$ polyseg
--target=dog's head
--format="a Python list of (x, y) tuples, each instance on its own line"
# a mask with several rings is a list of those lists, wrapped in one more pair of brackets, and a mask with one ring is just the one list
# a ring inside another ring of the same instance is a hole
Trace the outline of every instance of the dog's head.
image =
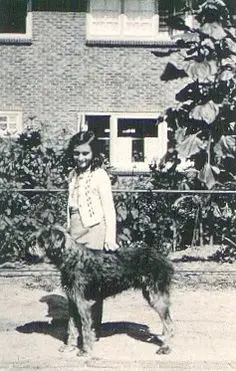
[(66, 233), (64, 229), (62, 227), (54, 225), (54, 226), (47, 227), (41, 228), (41, 229), (38, 233), (37, 237), (36, 250), (37, 254), (41, 254), (41, 256), (46, 256), (50, 259), (54, 261), (55, 259), (59, 259), (64, 252), (64, 251), (66, 247)]

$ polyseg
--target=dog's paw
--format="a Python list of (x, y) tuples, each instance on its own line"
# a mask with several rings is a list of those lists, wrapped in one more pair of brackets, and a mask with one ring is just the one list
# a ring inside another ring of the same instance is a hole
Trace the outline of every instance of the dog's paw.
[(169, 354), (171, 352), (171, 348), (167, 345), (163, 346), (161, 346), (156, 353), (157, 354), (161, 355), (162, 354)]
[(73, 352), (78, 349), (76, 345), (71, 345), (63, 344), (61, 347), (60, 345), (59, 352), (65, 352), (70, 353), (68, 352)]
[(87, 359), (92, 357), (92, 352), (90, 351), (88, 351), (81, 349), (80, 348), (76, 355), (79, 357), (82, 357)]

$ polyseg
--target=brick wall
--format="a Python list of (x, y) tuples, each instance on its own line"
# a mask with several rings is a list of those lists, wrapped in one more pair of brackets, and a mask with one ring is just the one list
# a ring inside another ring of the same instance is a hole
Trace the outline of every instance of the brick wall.
[(34, 123), (43, 122), (59, 131), (64, 128), (77, 129), (77, 112), (82, 111), (104, 112), (109, 111), (134, 112), (156, 112), (172, 104), (179, 82), (170, 84), (160, 81), (159, 77), (167, 61), (165, 58), (157, 58), (150, 53), (152, 49), (138, 46), (115, 47), (103, 46), (85, 46), (85, 13), (37, 12), (33, 12), (33, 39), (31, 45), (0, 45), (0, 56), (1, 60), (0, 79), (1, 83), (0, 96), (0, 110), (18, 108), (23, 110), (24, 125), (28, 124), (28, 116), (36, 116)]

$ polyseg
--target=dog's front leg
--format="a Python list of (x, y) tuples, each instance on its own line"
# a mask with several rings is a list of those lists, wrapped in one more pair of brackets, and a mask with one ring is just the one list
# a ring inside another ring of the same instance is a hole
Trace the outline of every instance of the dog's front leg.
[(64, 345), (60, 347), (60, 351), (64, 352), (65, 351), (72, 351), (77, 349), (79, 341), (79, 334), (81, 334), (81, 323), (78, 311), (76, 305), (72, 299), (68, 298), (68, 306), (69, 318), (67, 328), (67, 332), (66, 336), (65, 343)]
[(92, 351), (94, 342), (95, 340), (95, 335), (93, 327), (92, 312), (92, 306), (94, 305), (94, 301), (90, 300), (87, 300), (83, 298), (78, 298), (77, 296), (77, 307), (79, 312), (81, 323), (81, 340), (82, 338), (81, 351), (77, 354), (80, 355), (90, 355)]
[(77, 347), (79, 339), (78, 338), (79, 334), (77, 324), (76, 326), (74, 318), (70, 317), (68, 322), (67, 337), (67, 346), (73, 347)]

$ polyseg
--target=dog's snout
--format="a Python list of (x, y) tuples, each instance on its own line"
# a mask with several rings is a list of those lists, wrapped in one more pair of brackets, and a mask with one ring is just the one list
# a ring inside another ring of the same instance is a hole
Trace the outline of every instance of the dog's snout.
[(38, 241), (36, 241), (35, 245), (31, 246), (29, 249), (29, 256), (30, 256), (35, 259), (33, 260), (40, 261), (44, 258), (44, 254), (45, 255), (43, 250), (38, 243)]

